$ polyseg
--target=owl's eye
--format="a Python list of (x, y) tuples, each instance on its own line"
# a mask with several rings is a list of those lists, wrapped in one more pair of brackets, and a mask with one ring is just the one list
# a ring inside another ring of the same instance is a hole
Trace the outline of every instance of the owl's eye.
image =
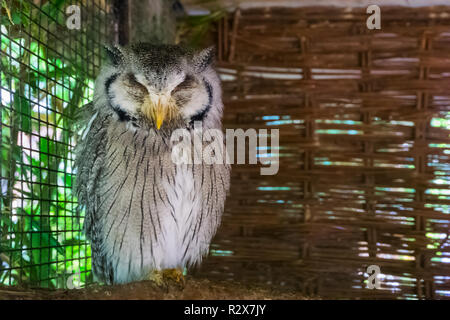
[(183, 82), (180, 83), (177, 87), (173, 89), (172, 94), (177, 92), (180, 91), (189, 89), (194, 87), (195, 82), (196, 82), (194, 77), (190, 75), (186, 75), (186, 76)]
[(136, 79), (135, 75), (130, 73), (131, 74), (127, 74), (126, 80), (130, 86), (139, 88), (139, 89), (147, 91), (146, 87), (142, 84)]
[(127, 79), (130, 84), (137, 85), (141, 85), (137, 79), (136, 78), (134, 74), (128, 74), (127, 77)]

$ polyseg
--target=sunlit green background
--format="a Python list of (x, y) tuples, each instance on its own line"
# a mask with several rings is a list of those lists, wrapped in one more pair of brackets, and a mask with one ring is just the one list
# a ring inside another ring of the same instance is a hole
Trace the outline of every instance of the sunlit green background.
[[(77, 212), (77, 200), (72, 191), (75, 175), (72, 171), (75, 140), (75, 120), (80, 107), (92, 100), (94, 81), (102, 61), (104, 45), (112, 42), (113, 28), (112, 1), (102, 0), (0, 0), (1, 83), (0, 88), (1, 110), (1, 137), (0, 262), (0, 284), (11, 285), (23, 284), (51, 288), (82, 286), (92, 280), (91, 270), (90, 247), (82, 232), (83, 212)], [(223, 9), (209, 15), (190, 17), (183, 22), (179, 33), (194, 46), (203, 38), (211, 23), (224, 15)], [(69, 5), (79, 5), (81, 14), (81, 30), (71, 30), (65, 25), (70, 13), (65, 12)]]
[[(51, 288), (66, 286), (68, 277), (74, 274), (70, 281), (75, 285), (83, 285), (91, 276), (90, 248), (81, 232), (82, 222), (76, 209), (76, 197), (72, 194), (73, 174), (74, 119), (79, 108), (91, 100), (93, 93), (93, 81), (101, 63), (102, 45), (108, 42), (108, 23), (106, 18), (109, 10), (105, 1), (1, 1), (1, 92), (1, 203), (0, 283), (8, 285), (27, 284)], [(80, 5), (82, 14), (82, 30), (69, 30), (66, 26), (66, 7), (68, 3)]]

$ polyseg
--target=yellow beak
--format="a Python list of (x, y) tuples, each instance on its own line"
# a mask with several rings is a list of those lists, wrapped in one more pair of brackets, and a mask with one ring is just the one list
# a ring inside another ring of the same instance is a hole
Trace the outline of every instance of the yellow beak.
[(146, 98), (141, 110), (146, 117), (154, 122), (156, 126), (157, 130), (159, 130), (163, 124), (164, 120), (174, 118), (176, 113), (176, 107), (175, 103), (171, 97), (165, 94), (152, 94)]
[(162, 106), (161, 101), (162, 100), (159, 100), (156, 107), (155, 116), (156, 126), (158, 130), (159, 130), (165, 118), (165, 108)]

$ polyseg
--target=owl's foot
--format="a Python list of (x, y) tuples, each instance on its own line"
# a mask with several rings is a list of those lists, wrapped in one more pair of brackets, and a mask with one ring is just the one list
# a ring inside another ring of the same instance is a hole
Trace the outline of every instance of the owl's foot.
[(160, 287), (164, 287), (168, 288), (170, 283), (171, 283), (175, 282), (178, 286), (179, 284), (183, 289), (185, 285), (185, 279), (183, 273), (183, 271), (179, 269), (165, 269), (163, 270), (155, 270), (151, 271), (148, 277), (148, 280), (153, 281), (156, 285)]
[(159, 270), (155, 270), (151, 271), (147, 279), (153, 282), (158, 286), (161, 287), (165, 285), (163, 274), (163, 272)]
[(185, 278), (181, 269), (177, 269), (173, 268), (175, 269), (165, 269), (162, 271), (164, 279), (169, 280), (171, 280), (184, 287), (185, 283)]

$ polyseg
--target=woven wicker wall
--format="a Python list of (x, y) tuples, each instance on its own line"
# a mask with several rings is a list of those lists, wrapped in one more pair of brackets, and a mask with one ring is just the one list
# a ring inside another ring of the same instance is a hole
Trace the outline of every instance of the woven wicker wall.
[[(261, 176), (256, 165), (233, 165), (231, 193), (222, 225), (214, 241), (212, 253), (198, 272), (212, 278), (268, 283), (277, 286), (287, 286), (326, 298), (450, 298), (450, 244), (448, 240), (450, 216), (450, 138), (450, 7), (410, 9), (406, 8), (382, 8), (382, 30), (367, 30), (365, 9), (322, 8), (275, 8), (239, 10), (217, 25), (219, 65), (222, 76), (226, 109), (224, 123), (225, 128), (280, 129), (280, 150), (267, 150), (280, 154), (280, 170), (276, 176)], [(382, 275), (381, 290), (366, 289), (368, 265), (380, 265)]]

